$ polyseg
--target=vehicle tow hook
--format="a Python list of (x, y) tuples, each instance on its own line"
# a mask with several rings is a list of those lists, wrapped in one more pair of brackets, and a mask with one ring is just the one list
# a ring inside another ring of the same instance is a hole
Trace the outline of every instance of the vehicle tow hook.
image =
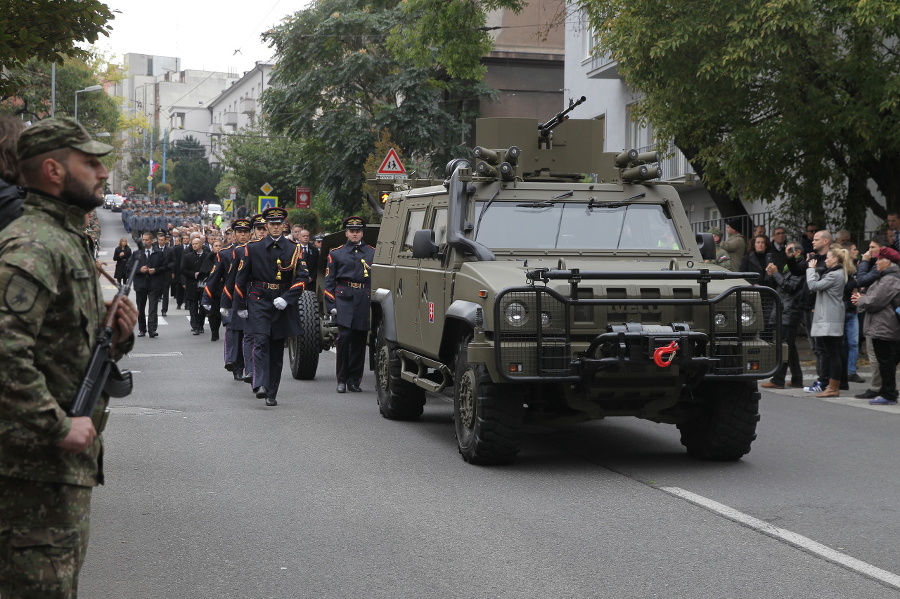
[(670, 366), (679, 348), (677, 341), (673, 341), (669, 344), (658, 348), (653, 352), (653, 359), (655, 364), (660, 367), (663, 368)]

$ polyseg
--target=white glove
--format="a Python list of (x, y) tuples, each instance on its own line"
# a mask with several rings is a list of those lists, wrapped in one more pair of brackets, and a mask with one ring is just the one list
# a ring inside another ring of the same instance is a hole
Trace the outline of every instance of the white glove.
[(337, 314), (337, 310), (336, 308), (332, 308), (330, 312), (331, 315), (335, 315)]
[(237, 313), (238, 316), (246, 320), (249, 316), (249, 314), (248, 310), (238, 310)]
[(282, 310), (287, 306), (287, 302), (282, 297), (278, 297), (273, 300), (273, 304), (277, 310)]
[(212, 305), (209, 303), (201, 303), (201, 305), (207, 312), (211, 310), (212, 309)]
[(220, 308), (220, 313), (222, 317), (228, 318), (230, 315), (230, 309), (224, 308)]

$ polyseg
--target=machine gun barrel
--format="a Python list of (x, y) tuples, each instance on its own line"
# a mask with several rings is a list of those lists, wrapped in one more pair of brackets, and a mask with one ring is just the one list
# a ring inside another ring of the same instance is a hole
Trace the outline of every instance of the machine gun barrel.
[(556, 114), (553, 118), (546, 122), (537, 126), (542, 137), (547, 135), (552, 130), (563, 122), (568, 119), (567, 114), (575, 108), (586, 101), (586, 97), (582, 96), (577, 102), (570, 102), (570, 106), (566, 109)]

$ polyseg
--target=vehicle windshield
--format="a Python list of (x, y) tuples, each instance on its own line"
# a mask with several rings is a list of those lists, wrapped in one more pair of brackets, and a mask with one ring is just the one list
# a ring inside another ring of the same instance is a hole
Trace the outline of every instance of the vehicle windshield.
[(489, 248), (564, 249), (597, 250), (678, 250), (682, 249), (674, 224), (659, 204), (632, 204), (609, 207), (590, 206), (584, 203), (552, 202), (519, 203), (507, 202), (495, 202), (482, 214), (486, 202), (476, 202), (476, 220), (481, 219), (475, 240)]

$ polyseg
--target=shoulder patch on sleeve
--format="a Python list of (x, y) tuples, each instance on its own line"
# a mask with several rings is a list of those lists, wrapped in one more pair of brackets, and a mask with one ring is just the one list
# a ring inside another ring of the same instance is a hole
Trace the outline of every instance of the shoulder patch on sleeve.
[(37, 298), (40, 287), (34, 282), (19, 274), (12, 274), (4, 291), (3, 300), (5, 308), (14, 313), (19, 314), (29, 312), (32, 308)]

